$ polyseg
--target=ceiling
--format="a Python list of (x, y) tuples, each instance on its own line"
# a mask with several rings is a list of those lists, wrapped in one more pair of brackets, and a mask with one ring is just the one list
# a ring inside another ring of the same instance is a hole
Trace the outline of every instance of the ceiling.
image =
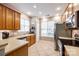
[[(7, 3), (4, 5), (11, 6), (9, 7), (17, 10), (18, 10), (23, 13), (27, 15), (29, 15), (26, 13), (30, 13), (30, 16), (44, 16), (48, 15), (51, 16), (55, 16), (57, 14), (61, 15), (64, 11), (66, 7), (68, 4), (66, 3)], [(57, 9), (56, 11), (57, 7), (60, 7), (61, 9), (57, 11)], [(34, 6), (35, 4), (35, 8), (33, 8)]]

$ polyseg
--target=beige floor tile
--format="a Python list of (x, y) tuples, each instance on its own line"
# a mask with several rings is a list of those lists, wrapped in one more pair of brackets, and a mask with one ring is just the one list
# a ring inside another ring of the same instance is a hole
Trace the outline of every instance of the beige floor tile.
[(41, 40), (40, 41), (33, 45), (34, 46), (29, 47), (28, 55), (31, 56), (58, 56), (58, 52), (54, 50), (54, 42), (53, 41)]

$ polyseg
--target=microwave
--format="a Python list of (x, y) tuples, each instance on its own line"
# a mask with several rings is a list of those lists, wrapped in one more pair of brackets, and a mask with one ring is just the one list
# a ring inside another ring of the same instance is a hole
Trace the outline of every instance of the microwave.
[(69, 16), (66, 20), (66, 26), (67, 28), (78, 29), (79, 27), (79, 11), (76, 11), (75, 14)]

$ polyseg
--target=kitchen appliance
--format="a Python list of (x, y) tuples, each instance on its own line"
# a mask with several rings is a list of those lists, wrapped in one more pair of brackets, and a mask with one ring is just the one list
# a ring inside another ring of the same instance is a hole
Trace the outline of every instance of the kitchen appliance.
[(7, 39), (9, 36), (9, 32), (2, 32), (2, 39)]
[(71, 37), (71, 31), (69, 30), (66, 31), (65, 28), (64, 30), (65, 26), (64, 28), (65, 24), (55, 24), (55, 28), (54, 37), (54, 41), (55, 45), (53, 46), (55, 46), (55, 50), (58, 50), (58, 42), (57, 42), (60, 36), (61, 37)]
[(30, 29), (30, 33), (33, 33), (34, 35), (35, 31), (35, 27), (33, 25)]
[(75, 12), (75, 14), (70, 15), (66, 20), (66, 27), (70, 29), (78, 29), (79, 27), (79, 10)]

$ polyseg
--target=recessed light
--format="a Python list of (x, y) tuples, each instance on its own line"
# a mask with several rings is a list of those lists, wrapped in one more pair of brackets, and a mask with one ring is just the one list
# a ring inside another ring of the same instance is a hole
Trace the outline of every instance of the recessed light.
[(79, 3), (74, 3), (74, 6), (77, 6), (78, 4)]
[(43, 17), (43, 21), (47, 21), (47, 19), (44, 15)]
[(65, 14), (66, 15), (69, 13), (66, 11)]
[(57, 20), (61, 18), (58, 16), (53, 17)]
[(27, 12), (27, 15), (31, 15), (32, 13), (31, 12)]
[(70, 9), (72, 6), (72, 4), (70, 4), (69, 7)]
[(59, 16), (58, 12), (56, 15), (57, 16)]
[(69, 14), (73, 13), (71, 12), (70, 10)]
[(35, 6), (34, 4), (33, 8), (37, 8), (36, 4)]
[(56, 8), (57, 12), (58, 11), (62, 9), (59, 7)]
[(40, 16), (42, 13), (40, 10), (39, 12)]

